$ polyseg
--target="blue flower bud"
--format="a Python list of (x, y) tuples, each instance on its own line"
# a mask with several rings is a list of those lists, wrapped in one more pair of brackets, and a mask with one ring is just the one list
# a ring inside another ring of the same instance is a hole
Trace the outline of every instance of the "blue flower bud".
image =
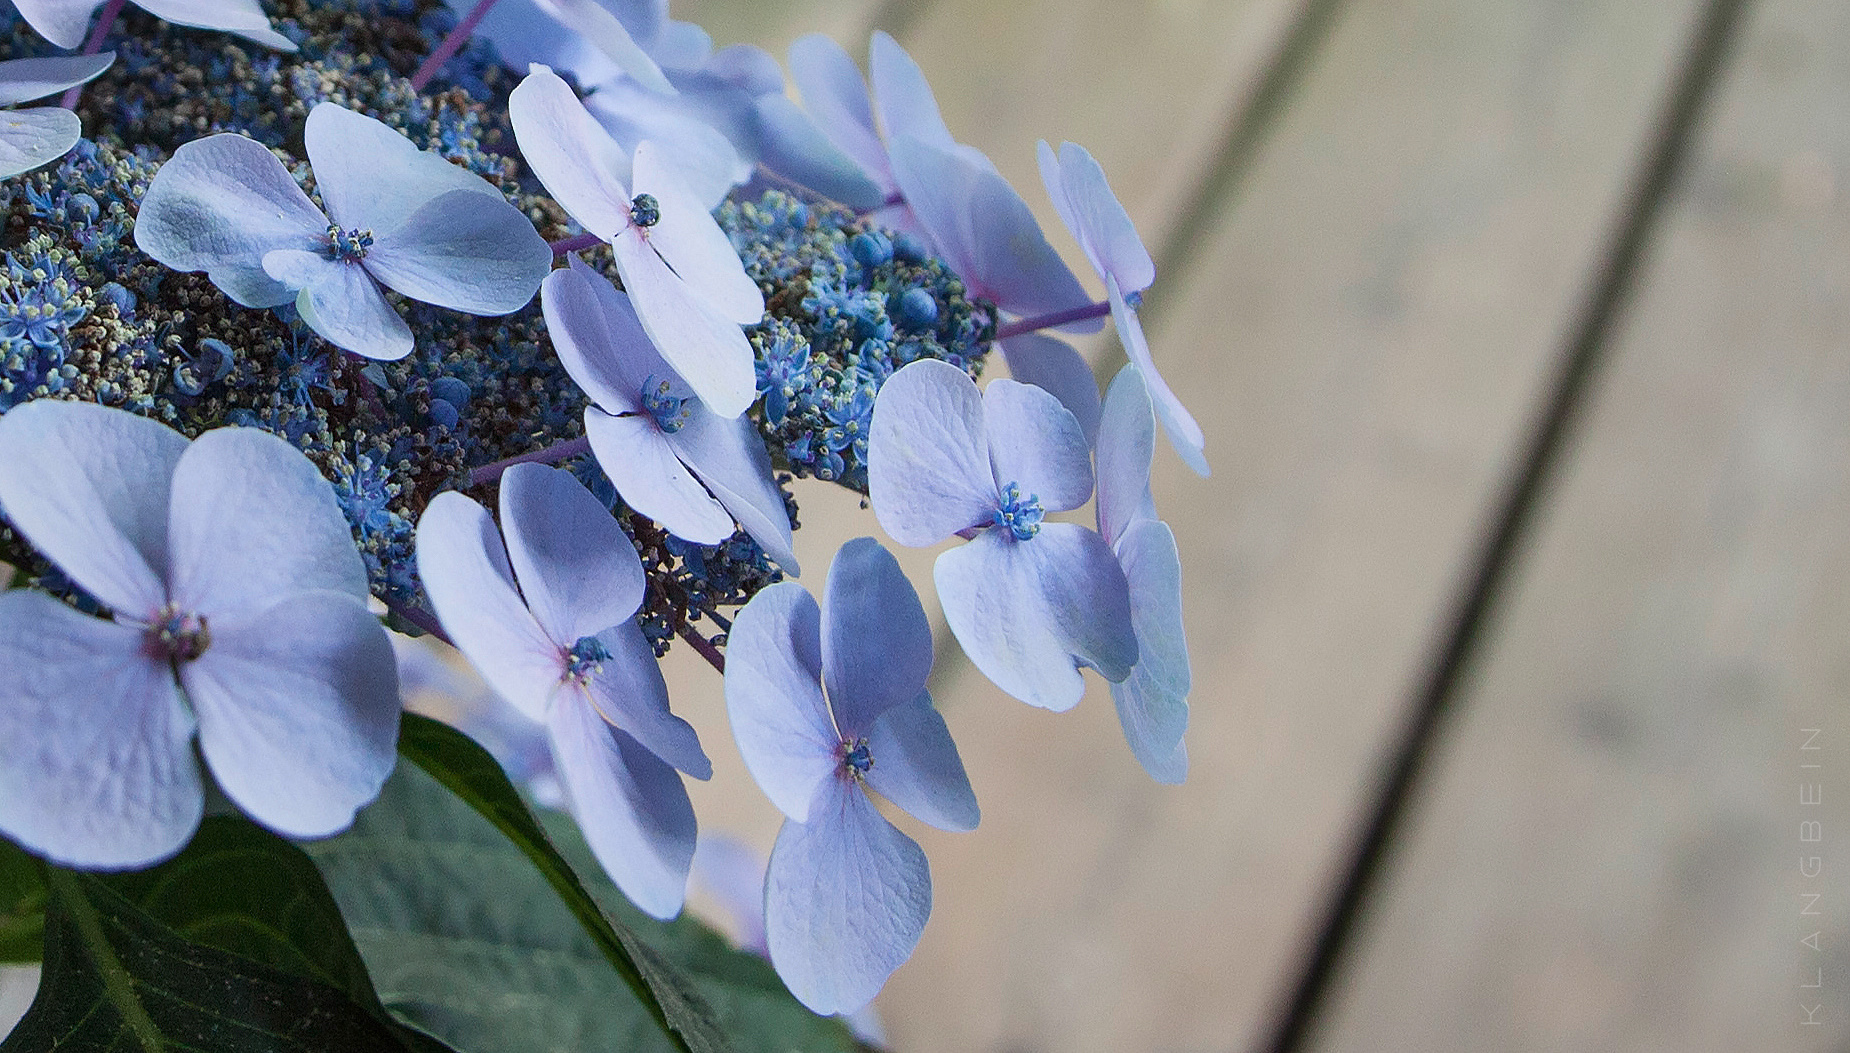
[(929, 330), (936, 325), (939, 313), (938, 305), (931, 293), (922, 288), (913, 287), (898, 298), (892, 309), (900, 328), (914, 331)]
[(856, 234), (850, 241), (850, 250), (855, 259), (865, 267), (877, 267), (885, 264), (892, 260), (894, 253), (893, 242), (882, 232), (875, 230)]

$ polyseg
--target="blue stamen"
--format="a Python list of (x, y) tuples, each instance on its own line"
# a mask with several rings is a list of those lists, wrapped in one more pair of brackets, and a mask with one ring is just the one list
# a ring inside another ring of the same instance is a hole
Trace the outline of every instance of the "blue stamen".
[(613, 656), (596, 636), (586, 636), (578, 639), (565, 654), (567, 665), (565, 677), (584, 684), (601, 670), (602, 663)]
[(679, 431), (689, 420), (692, 411), (687, 404), (692, 400), (692, 396), (676, 397), (672, 382), (651, 377), (645, 382), (641, 396), (643, 405), (663, 433), (672, 434)]
[(993, 516), (994, 524), (1009, 530), (1016, 540), (1028, 540), (1037, 534), (1045, 515), (1037, 495), (1029, 494), (1024, 499), (1018, 483), (1012, 481), (1003, 488), (1000, 503)]
[(638, 194), (632, 200), (630, 211), (631, 220), (637, 227), (646, 228), (651, 227), (659, 223), (661, 217), (659, 203), (656, 198), (648, 194)]
[(326, 233), (330, 241), (331, 258), (339, 262), (353, 263), (361, 260), (367, 255), (374, 242), (373, 232), (366, 229), (357, 229), (345, 230), (334, 224), (329, 224)]
[(852, 743), (842, 742), (838, 748), (845, 769), (852, 778), (861, 779), (875, 765), (866, 738), (859, 738)]
[(157, 612), (144, 634), (145, 645), (155, 658), (175, 662), (184, 662), (197, 659), (210, 647), (211, 637), (206, 621), (203, 617), (168, 605)]

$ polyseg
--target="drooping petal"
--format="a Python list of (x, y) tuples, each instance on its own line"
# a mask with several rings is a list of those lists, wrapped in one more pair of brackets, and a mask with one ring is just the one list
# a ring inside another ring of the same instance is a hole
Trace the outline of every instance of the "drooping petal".
[(568, 267), (549, 272), (541, 287), (542, 312), (554, 349), (568, 374), (598, 407), (611, 414), (633, 414), (645, 412), (639, 396), (646, 377), (636, 377), (623, 367), (625, 356), (639, 344), (651, 355), (655, 354), (625, 295), (610, 285), (609, 281), (572, 254)]
[(557, 642), (549, 638), (520, 598), (499, 532), (485, 508), (457, 492), (443, 492), (432, 499), (418, 522), (415, 546), (419, 575), (435, 612), (451, 639), (494, 689), (533, 720), (545, 720), (548, 704), (565, 671), (561, 650), (574, 641)]
[(13, 0), (19, 13), (33, 29), (46, 39), (63, 49), (74, 49), (82, 44), (92, 16), (105, 0)]
[(1113, 381), (1104, 401), (1096, 451), (1097, 481), (1097, 521), (1100, 534), (1113, 549), (1133, 522), (1157, 518), (1150, 486), (1150, 474), (1154, 453), (1155, 419), (1151, 401), (1141, 373), (1134, 364), (1127, 364)]
[(649, 90), (664, 95), (674, 95), (675, 90), (653, 58), (641, 47), (621, 21), (611, 12), (595, 0), (546, 0), (556, 18), (611, 60), (618, 70)]
[(516, 581), (531, 613), (552, 639), (566, 645), (631, 620), (641, 604), (646, 581), (634, 547), (611, 514), (569, 471), (529, 463), (510, 466), (500, 479), (500, 520)]
[(934, 659), (930, 624), (915, 590), (892, 555), (872, 537), (850, 540), (837, 551), (829, 571), (823, 608), (822, 650), (824, 679), (837, 726), (845, 740), (868, 735), (875, 722), (890, 708), (911, 701), (923, 691)]
[(194, 726), (166, 664), (145, 657), (139, 630), (81, 614), (48, 595), (21, 589), (0, 594), (0, 832), (32, 851), (66, 866), (113, 869), (148, 866), (180, 850), (197, 827), (203, 809), (203, 791), (191, 744)]
[(636, 314), (654, 346), (712, 411), (728, 419), (742, 415), (756, 397), (756, 379), (751, 346), (739, 324), (721, 315), (710, 303), (677, 276), (652, 246), (631, 228), (612, 241), (616, 265)]
[(971, 662), (1010, 696), (1055, 712), (1072, 708), (1085, 693), (1079, 665), (1092, 665), (1113, 683), (1124, 680), (1137, 660), (1138, 648), (1130, 613), (1129, 588), (1119, 563), (1098, 535), (1074, 523), (1047, 522), (1032, 539), (1017, 542), (1006, 530), (986, 530), (968, 544), (944, 552), (934, 564), (934, 577), (947, 622)]
[(1155, 411), (1173, 447), (1186, 464), (1201, 477), (1209, 477), (1210, 471), (1204, 453), (1205, 438), (1199, 425), (1157, 372), (1138, 316), (1125, 300), (1114, 279), (1108, 276), (1107, 284), (1112, 316), (1129, 359), (1142, 373)]
[(1187, 699), (1192, 679), (1182, 618), (1181, 569), (1173, 532), (1161, 521), (1144, 520), (1133, 523), (1116, 549), (1129, 583), (1133, 621), (1139, 644), (1138, 662), (1125, 682), (1112, 685), (1112, 694), (1127, 742), (1146, 771), (1159, 782), (1177, 784), (1186, 778), (1187, 756), (1183, 741), (1189, 714)]
[(1075, 417), (1048, 390), (1007, 379), (996, 379), (985, 388), (983, 398), (990, 459), (998, 490), (1013, 482), (1036, 496), (1047, 512), (1067, 511), (1083, 504), (1092, 495), (1093, 479), (1089, 445)]
[(657, 142), (674, 159), (689, 194), (706, 209), (716, 208), (731, 188), (750, 179), (752, 163), (741, 154), (739, 146), (700, 116), (694, 100), (685, 95), (670, 98), (658, 95), (624, 77), (600, 85), (583, 103), (621, 147), (631, 151), (644, 140)]
[(788, 53), (791, 76), (802, 95), (804, 105), (828, 139), (859, 166), (864, 173), (877, 183), (883, 194), (895, 189), (885, 147), (876, 128), (867, 84), (852, 59), (838, 43), (823, 34), (811, 34), (794, 41)]
[(684, 178), (654, 143), (646, 141), (637, 145), (633, 159), (634, 170), (633, 187), (636, 193), (654, 195), (660, 206), (660, 220), (647, 230), (647, 240), (695, 295), (712, 306), (722, 317), (742, 325), (754, 325), (763, 319), (765, 307), (762, 291), (746, 273), (737, 250), (700, 201), (684, 187)]
[(188, 447), (173, 471), (169, 533), (171, 599), (183, 610), (213, 617), (266, 611), (287, 595), (312, 590), (336, 591), (362, 603), (368, 595), (366, 570), (332, 487), (308, 458), (285, 440), (255, 428), (226, 427), (204, 433)]
[(852, 208), (866, 210), (880, 207), (890, 191), (864, 173), (862, 166), (832, 142), (806, 113), (783, 94), (769, 94), (753, 100), (762, 133), (760, 162), (770, 171)]
[(770, 557), (790, 576), (800, 575), (789, 517), (781, 492), (775, 482), (770, 457), (754, 423), (747, 418), (725, 419), (693, 404), (680, 431), (663, 436), (683, 463)]
[(885, 712), (866, 735), (873, 764), (865, 776), (868, 786), (921, 820), (941, 829), (958, 832), (975, 829), (980, 819), (979, 807), (960, 757), (945, 722), (926, 693), (920, 692), (916, 697)]
[(405, 357), (415, 348), (410, 327), (385, 297), (377, 283), (361, 264), (334, 260), (319, 252), (288, 249), (269, 252), (263, 258), (264, 269), (271, 277), (297, 291), (296, 306), (304, 321), (329, 343), (367, 358), (390, 361)]
[(0, 415), (0, 508), (29, 542), (73, 580), (107, 606), (135, 618), (148, 617), (165, 602), (168, 567), (168, 508), (172, 476), (189, 443), (182, 435), (154, 421), (97, 404), (34, 399)]
[(811, 806), (809, 823), (786, 821), (773, 848), (766, 879), (766, 929), (771, 961), (793, 995), (817, 1014), (853, 1013), (871, 1001), (894, 970), (909, 958), (921, 935), (931, 909), (930, 871), (924, 853), (914, 841), (883, 818), (857, 785), (832, 778)]
[(304, 142), (319, 192), (332, 221), (344, 228), (365, 229), (382, 236), (404, 225), (416, 212), (445, 194), (461, 190), (504, 201), (498, 191), (485, 180), (436, 154), (420, 150), (410, 139), (383, 122), (334, 103), (321, 102), (310, 111), (304, 127)]
[(81, 137), (81, 123), (74, 112), (56, 106), (19, 110), (0, 110), (0, 178), (7, 178), (27, 172), (59, 159), (69, 152)]
[(495, 316), (517, 311), (528, 304), (552, 266), (553, 255), (547, 243), (519, 210), (500, 197), (468, 191), (448, 191), (417, 210), (402, 226), (380, 235), (362, 263), (375, 278), (402, 294), (429, 304), (478, 315)]
[(201, 656), (180, 666), (179, 673), (199, 722), (201, 750), (219, 785), (252, 818), (289, 837), (322, 837), (347, 828), (357, 810), (373, 800), (394, 766), (400, 711), (396, 661), (385, 630), (361, 602), (341, 593), (303, 591), (266, 610), (210, 619), (211, 644)]
[(1086, 359), (1069, 344), (1042, 332), (1028, 332), (999, 341), (1013, 379), (1043, 388), (1055, 396), (1075, 417), (1089, 443), (1096, 443), (1101, 409), (1101, 400), (1097, 382)]
[(216, 286), (245, 307), (272, 307), (290, 301), (296, 289), (269, 276), (262, 265), (265, 253), (284, 248), (316, 253), (326, 245), (327, 218), (316, 208), (277, 158), (259, 143), (236, 134), (219, 134), (182, 144), (156, 173), (141, 204), (134, 229), (135, 244), (159, 263), (180, 271), (206, 271)]
[(1101, 167), (1088, 151), (1072, 142), (1063, 143), (1057, 156), (1044, 139), (1036, 147), (1043, 183), (1065, 225), (1074, 236), (1101, 277), (1110, 274), (1125, 292), (1142, 291), (1154, 282), (1154, 264), (1126, 211), (1110, 188)]
[(599, 863), (628, 898), (644, 912), (663, 920), (676, 916), (682, 907), (697, 834), (695, 815), (681, 779), (675, 770), (620, 730), (612, 727), (576, 692), (562, 692), (547, 722), (555, 759), (569, 807)]
[(712, 766), (690, 724), (670, 711), (667, 687), (652, 647), (634, 620), (601, 632), (598, 637), (610, 655), (584, 686), (569, 684), (562, 692), (581, 692), (604, 718), (667, 763), (699, 779), (711, 778)]
[(0, 106), (11, 106), (56, 94), (94, 79), (107, 69), (114, 61), (114, 51), (97, 54), (19, 59), (0, 61)]
[(228, 32), (281, 51), (292, 52), (297, 51), (297, 45), (287, 37), (275, 31), (256, 0), (135, 0), (139, 6), (167, 22), (183, 26)]
[(903, 48), (885, 31), (874, 31), (869, 52), (869, 73), (882, 124), (888, 142), (905, 136), (945, 150), (954, 149), (956, 143), (944, 121), (932, 90), (918, 65)]
[(644, 415), (614, 416), (591, 406), (585, 414), (585, 431), (598, 462), (627, 505), (652, 519), (673, 535), (698, 544), (715, 545), (731, 536), (735, 529), (732, 515), (716, 500), (685, 466), (653, 420)]
[(582, 104), (567, 83), (547, 67), (536, 64), (508, 98), (508, 116), (524, 159), (550, 195), (588, 231), (609, 240), (630, 227), (631, 196), (628, 187), (631, 171), (630, 158)]
[(956, 367), (937, 360), (923, 359), (899, 369), (883, 383), (873, 411), (868, 447), (869, 494), (881, 527), (900, 544), (917, 547), (931, 545), (960, 530), (989, 522), (997, 507), (997, 494), (990, 466), (982, 397), (969, 377)]
[(730, 724), (745, 764), (766, 796), (794, 821), (803, 822), (819, 785), (840, 767), (835, 750), (840, 740), (821, 689), (820, 611), (811, 595), (795, 582), (781, 582), (761, 590), (739, 613), (728, 636), (725, 687)]

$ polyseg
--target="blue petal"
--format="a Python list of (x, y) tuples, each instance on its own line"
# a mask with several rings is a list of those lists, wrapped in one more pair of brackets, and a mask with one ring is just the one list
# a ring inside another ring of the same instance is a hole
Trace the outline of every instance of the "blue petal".
[(1043, 388), (1053, 394), (1076, 418), (1089, 443), (1097, 442), (1101, 404), (1098, 384), (1086, 359), (1067, 343), (1042, 332), (1028, 332), (1002, 340), (1000, 344), (1011, 375), (1017, 380)]
[(0, 106), (11, 106), (56, 94), (89, 81), (102, 73), (113, 63), (115, 56), (112, 51), (99, 54), (20, 59), (0, 61)]
[(509, 468), (501, 477), (499, 498), (500, 520), (515, 577), (529, 609), (551, 638), (565, 646), (631, 620), (640, 606), (645, 588), (644, 574), (635, 549), (608, 509), (569, 471), (526, 462)]
[[(595, 84), (616, 76), (619, 72), (614, 62), (576, 32), (565, 26), (533, 0), (498, 0), (477, 26), (475, 35), (493, 43), (504, 64), (512, 70), (524, 69), (536, 63), (571, 72), (581, 84)], [(460, 17), (476, 7), (476, 0), (447, 0), (449, 8)]]
[(1097, 474), (1097, 521), (1100, 533), (1113, 548), (1133, 522), (1157, 519), (1150, 487), (1150, 474), (1154, 453), (1155, 417), (1141, 373), (1134, 364), (1127, 364), (1113, 381), (1104, 402), (1096, 452)]
[(870, 499), (880, 525), (900, 544), (917, 547), (931, 545), (965, 528), (987, 523), (997, 506), (997, 493), (990, 467), (982, 398), (972, 380), (960, 370), (942, 361), (923, 359), (899, 369), (881, 386), (870, 425), (868, 449)]
[(738, 613), (728, 638), (725, 689), (730, 723), (742, 757), (762, 790), (785, 815), (800, 822), (807, 817), (819, 784), (834, 777), (839, 765), (835, 751), (840, 740), (821, 689), (820, 610), (808, 592), (795, 582), (782, 582), (763, 589)]
[(616, 265), (638, 318), (654, 346), (712, 411), (727, 419), (741, 416), (756, 398), (756, 376), (752, 349), (739, 323), (724, 316), (718, 308), (676, 274), (654, 247), (631, 228), (619, 233), (612, 243)]
[(1124, 299), (1114, 279), (1108, 276), (1107, 284), (1112, 316), (1130, 361), (1142, 374), (1158, 418), (1173, 447), (1187, 465), (1200, 476), (1207, 477), (1210, 473), (1204, 454), (1205, 437), (1200, 427), (1156, 370), (1138, 315)]
[(1090, 447), (1075, 417), (1046, 389), (1000, 378), (987, 385), (983, 398), (990, 459), (998, 491), (1016, 483), (1022, 491), (1036, 496), (1046, 512), (1066, 511), (1081, 506), (1092, 496), (1093, 482)]
[(922, 933), (931, 909), (930, 870), (921, 847), (881, 816), (858, 786), (833, 779), (814, 801), (809, 823), (785, 822), (766, 868), (766, 936), (773, 964), (793, 995), (819, 1014), (851, 1013), (870, 1002), (894, 970), (909, 958)]
[(522, 155), (535, 176), (559, 204), (588, 231), (606, 240), (630, 228), (630, 157), (586, 109), (567, 83), (545, 66), (537, 65), (508, 96), (508, 114)]
[(881, 195), (896, 189), (885, 148), (876, 129), (867, 84), (843, 47), (823, 34), (809, 34), (792, 43), (788, 54), (791, 76), (802, 94), (804, 105), (823, 134), (875, 183)]
[(1057, 156), (1044, 140), (1036, 145), (1043, 182), (1061, 218), (1102, 278), (1110, 274), (1127, 293), (1148, 288), (1154, 280), (1154, 265), (1125, 209), (1111, 190), (1097, 161), (1082, 147), (1070, 142), (1063, 143)]
[(919, 819), (941, 829), (958, 832), (975, 829), (980, 819), (980, 810), (960, 756), (945, 723), (927, 693), (922, 692), (910, 701), (887, 710), (867, 735), (873, 766), (866, 772), (867, 785)]
[(866, 174), (863, 168), (828, 139), (809, 116), (784, 95), (762, 95), (753, 102), (761, 128), (761, 163), (769, 170), (851, 208), (868, 210), (880, 207), (890, 192)]
[(716, 208), (731, 188), (750, 179), (752, 164), (723, 132), (705, 121), (684, 96), (666, 97), (651, 92), (626, 78), (602, 84), (583, 103), (622, 148), (632, 151), (644, 140), (658, 143), (672, 156), (687, 182), (688, 191), (706, 209)]
[(616, 416), (588, 407), (584, 420), (588, 440), (601, 468), (629, 507), (652, 519), (676, 537), (702, 545), (716, 545), (732, 535), (735, 529), (732, 515), (697, 479), (669, 440), (647, 415)]
[[(670, 711), (667, 687), (652, 647), (636, 623), (631, 620), (597, 635), (611, 657), (604, 660), (581, 691), (601, 715), (661, 760), (699, 779), (711, 778), (712, 767), (693, 727)], [(569, 683), (560, 695), (580, 692), (578, 686)], [(560, 698), (554, 706), (569, 704)]]
[(0, 178), (9, 178), (51, 163), (67, 154), (81, 137), (81, 123), (74, 112), (59, 107), (47, 107), (21, 110), (0, 110)]
[(413, 214), (449, 192), (463, 191), (506, 204), (499, 191), (480, 177), (434, 153), (421, 150), (405, 136), (382, 122), (333, 103), (321, 102), (310, 111), (304, 129), (305, 146), (321, 197), (332, 220), (344, 228), (368, 229), (381, 238), (412, 220)]
[(82, 44), (92, 15), (105, 0), (13, 0), (18, 12), (36, 32), (61, 48), (72, 49)]
[(256, 0), (137, 0), (138, 5), (157, 17), (176, 25), (229, 32), (272, 48), (287, 52), (297, 51), (297, 47), (292, 41), (274, 30)]
[(1139, 658), (1128, 679), (1112, 686), (1113, 697), (1127, 742), (1143, 767), (1159, 782), (1174, 784), (1184, 781), (1188, 761), (1183, 741), (1189, 714), (1187, 699), (1192, 679), (1182, 618), (1181, 570), (1174, 537), (1167, 524), (1148, 520), (1135, 523), (1117, 547), (1129, 583), (1133, 620), (1138, 640)]
[(407, 356), (415, 346), (410, 328), (384, 296), (377, 283), (361, 264), (333, 261), (321, 253), (291, 249), (270, 251), (263, 256), (264, 271), (281, 283), (298, 290), (296, 305), (304, 321), (329, 343), (368, 358), (391, 361)]
[(764, 319), (765, 303), (761, 289), (745, 270), (740, 255), (704, 205), (689, 190), (684, 172), (664, 155), (664, 149), (653, 142), (638, 143), (633, 156), (633, 190), (655, 196), (661, 209), (658, 222), (647, 231), (647, 241), (693, 294), (725, 318), (740, 325), (754, 325)]
[[(654, 352), (628, 304), (627, 295), (611, 287), (609, 281), (573, 256), (569, 267), (556, 269), (547, 275), (541, 287), (542, 312), (554, 349), (568, 374), (598, 407), (610, 414), (640, 414), (644, 412), (639, 395), (646, 378), (623, 368), (623, 357), (639, 344), (654, 356)], [(599, 285), (609, 289), (609, 298), (600, 295)], [(611, 300), (621, 305), (616, 311), (606, 307)]]
[(852, 740), (867, 735), (881, 715), (896, 705), (911, 701), (924, 690), (934, 657), (931, 627), (915, 590), (891, 554), (871, 537), (851, 540), (838, 549), (829, 571), (823, 608), (822, 658), (828, 697), (842, 738)]
[(869, 72), (882, 123), (889, 143), (903, 136), (937, 147), (951, 149), (957, 146), (944, 121), (934, 95), (922, 71), (906, 51), (885, 31), (874, 31), (869, 50)]
[(689, 405), (687, 421), (678, 432), (665, 436), (670, 447), (726, 510), (789, 576), (800, 575), (789, 517), (782, 494), (775, 483), (771, 460), (756, 425), (748, 418), (723, 419), (698, 404)]
[(549, 0), (555, 17), (612, 61), (618, 70), (650, 90), (665, 95), (673, 95), (675, 90), (656, 63), (631, 35), (629, 30), (619, 19), (596, 0)]
[(552, 267), (553, 252), (524, 215), (500, 196), (450, 190), (419, 209), (401, 226), (379, 236), (362, 263), (383, 284), (413, 299), (472, 314), (494, 316), (517, 311), (529, 303)]

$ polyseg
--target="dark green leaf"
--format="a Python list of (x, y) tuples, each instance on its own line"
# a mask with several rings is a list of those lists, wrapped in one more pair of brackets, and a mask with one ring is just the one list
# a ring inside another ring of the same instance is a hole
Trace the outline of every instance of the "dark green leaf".
[(42, 954), (42, 940), (46, 895), (36, 861), (10, 841), (0, 837), (0, 964), (38, 962)]

